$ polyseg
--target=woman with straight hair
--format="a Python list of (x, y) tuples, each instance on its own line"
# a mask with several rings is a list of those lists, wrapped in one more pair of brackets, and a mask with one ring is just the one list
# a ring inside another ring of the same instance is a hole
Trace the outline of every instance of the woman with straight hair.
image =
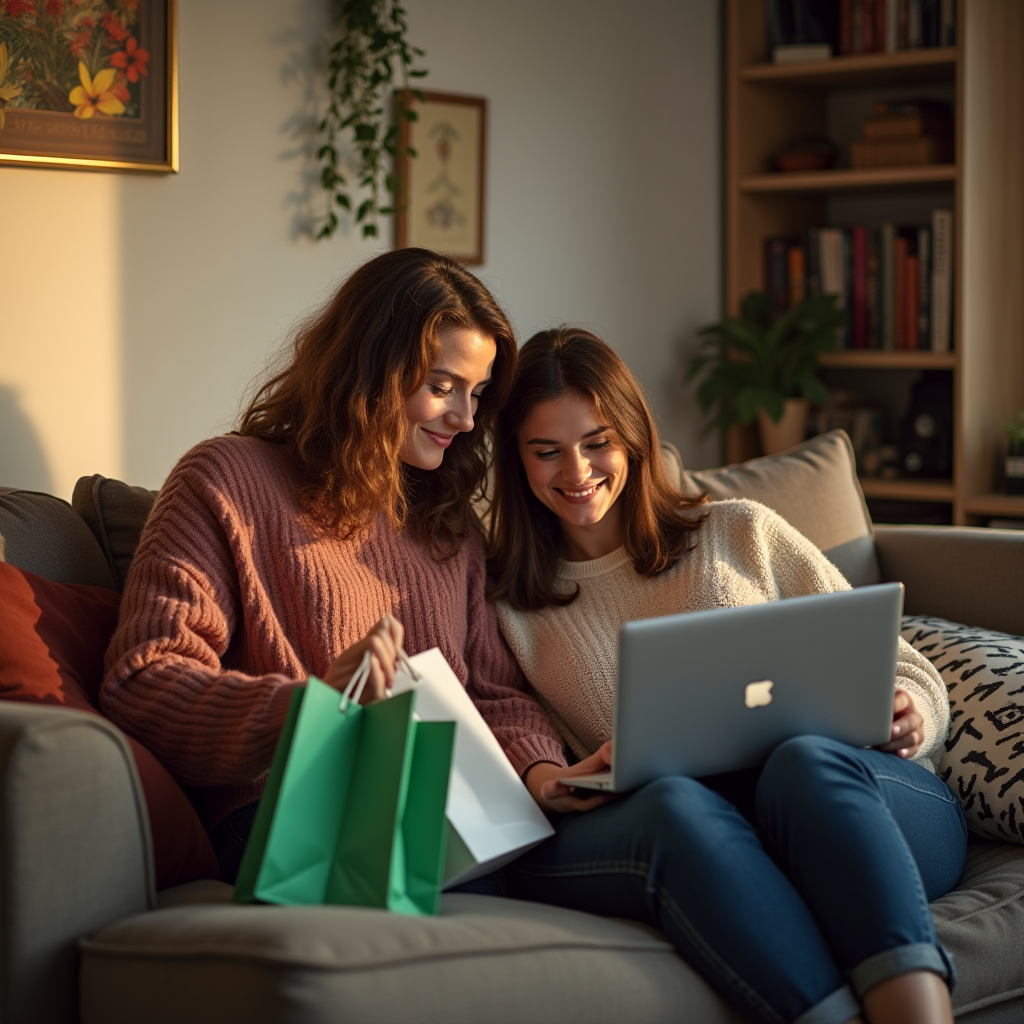
[(199, 803), (226, 881), (233, 882), (293, 692), (313, 674), (342, 690), (368, 651), (372, 669), (362, 702), (380, 699), (393, 678), (399, 645), (414, 653), (438, 646), (464, 685), (472, 678), (477, 699), (499, 701), (511, 720), (535, 738), (521, 754), (521, 762), (557, 753), (562, 743), (537, 704), (522, 693), (521, 674), (498, 634), (493, 608), (486, 604), (483, 541), (471, 503), (487, 472), (487, 438), (514, 373), (516, 346), (510, 322), (484, 286), (456, 261), (421, 248), (407, 248), (383, 254), (359, 267), (298, 330), (287, 363), (260, 387), (244, 412), (237, 432), (200, 443), (175, 465), (152, 509), (128, 576), (100, 699), (106, 714), (151, 749), (181, 782), (200, 789)]
[[(891, 739), (878, 749), (860, 750), (820, 737), (802, 736), (779, 745), (762, 768), (705, 778), (664, 777), (622, 797), (594, 793), (559, 781), (610, 766), (619, 630), (624, 621), (850, 589), (848, 583), (820, 551), (778, 515), (758, 502), (687, 497), (670, 483), (663, 465), (657, 432), (642, 391), (620, 358), (591, 332), (564, 328), (535, 335), (521, 351), (512, 393), (499, 417), (495, 495), (490, 533), (491, 591), (506, 640), (578, 762), (540, 758), (525, 770), (524, 782), (556, 827), (556, 836), (518, 859), (508, 871), (512, 896), (647, 922), (665, 932), (688, 962), (731, 1003), (756, 1021), (809, 1024), (951, 1022), (952, 960), (937, 941), (927, 903), (954, 888), (963, 866), (967, 830), (960, 804), (933, 772), (950, 718), (944, 687), (933, 665), (900, 640)], [(530, 732), (505, 729), (504, 740), (520, 750), (531, 744)]]

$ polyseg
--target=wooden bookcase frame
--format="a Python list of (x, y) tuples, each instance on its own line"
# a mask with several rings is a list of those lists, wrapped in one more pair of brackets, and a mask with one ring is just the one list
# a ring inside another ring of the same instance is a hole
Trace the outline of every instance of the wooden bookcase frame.
[[(954, 524), (982, 524), (990, 516), (1024, 517), (1024, 498), (1001, 493), (1000, 461), (1004, 446), (999, 424), (1024, 405), (1024, 149), (1024, 4), (1017, 0), (958, 0), (957, 46), (884, 54), (868, 54), (797, 65), (768, 64), (763, 0), (728, 0), (726, 18), (726, 196), (725, 299), (728, 312), (736, 314), (742, 294), (763, 287), (763, 242), (770, 236), (791, 235), (828, 223), (827, 197), (848, 194), (908, 195), (918, 189), (948, 189), (954, 213), (953, 347), (951, 352), (858, 350), (829, 353), (821, 358), (822, 366), (874, 371), (944, 369), (952, 372), (954, 389), (954, 468), (952, 480), (862, 479), (867, 497), (949, 503)], [(769, 171), (767, 158), (797, 137), (825, 133), (829, 97), (842, 91), (918, 84), (953, 86), (956, 136), (953, 164), (913, 168), (830, 171), (782, 175)], [(726, 460), (734, 463), (757, 453), (756, 435), (750, 429), (734, 428), (725, 439)]]

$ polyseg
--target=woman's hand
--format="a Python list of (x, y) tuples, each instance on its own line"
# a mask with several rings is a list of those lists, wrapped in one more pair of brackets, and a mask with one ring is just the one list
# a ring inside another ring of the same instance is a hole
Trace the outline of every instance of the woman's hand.
[(912, 698), (905, 690), (897, 689), (894, 698), (893, 721), (890, 742), (880, 745), (877, 749), (895, 754), (906, 759), (912, 759), (920, 748), (923, 738), (923, 719), (916, 710)]
[[(572, 788), (557, 780), (562, 778), (592, 774), (609, 768), (612, 761), (612, 742), (608, 741), (589, 757), (570, 767), (562, 767), (549, 762), (540, 762), (532, 766), (524, 775), (524, 782), (533, 798), (542, 809), (559, 812), (586, 811), (602, 805), (612, 799), (615, 794)], [(585, 792), (593, 795), (582, 796)]]
[(393, 616), (385, 614), (363, 638), (336, 657), (323, 681), (338, 691), (344, 691), (367, 651), (370, 651), (370, 673), (360, 697), (360, 704), (370, 704), (383, 698), (391, 687), (395, 676), (398, 652), (403, 642), (404, 630), (400, 622)]

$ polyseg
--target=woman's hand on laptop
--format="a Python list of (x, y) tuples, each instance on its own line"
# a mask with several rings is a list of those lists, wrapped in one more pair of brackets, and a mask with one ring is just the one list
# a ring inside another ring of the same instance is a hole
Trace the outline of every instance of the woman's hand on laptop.
[(895, 754), (906, 759), (911, 759), (918, 753), (923, 737), (923, 719), (916, 710), (912, 698), (906, 690), (896, 689), (894, 698), (893, 719), (890, 742), (880, 745), (877, 749)]
[(549, 762), (539, 762), (528, 769), (523, 780), (533, 798), (542, 809), (560, 812), (588, 811), (613, 799), (614, 794), (572, 788), (558, 780), (574, 776), (590, 775), (608, 769), (612, 762), (612, 741), (607, 741), (595, 753), (570, 767), (562, 767)]

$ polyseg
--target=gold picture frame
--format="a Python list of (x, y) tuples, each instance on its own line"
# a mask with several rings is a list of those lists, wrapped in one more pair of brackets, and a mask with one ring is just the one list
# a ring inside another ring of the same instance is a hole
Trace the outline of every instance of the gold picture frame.
[[(9, 0), (0, 27), (0, 123), (0, 166), (46, 167), (169, 173), (178, 171), (177, 0), (87, 0), (76, 4), (68, 0)], [(45, 68), (46, 79), (36, 72)]]
[[(422, 99), (407, 91), (404, 102), (417, 114), (416, 120), (401, 119), (396, 169), (399, 185), (395, 218), (395, 247), (420, 246), (444, 252), (467, 265), (481, 265), (484, 261), (486, 170), (487, 102), (486, 98), (435, 92), (422, 92)], [(405, 151), (411, 147), (417, 156), (409, 157)]]

